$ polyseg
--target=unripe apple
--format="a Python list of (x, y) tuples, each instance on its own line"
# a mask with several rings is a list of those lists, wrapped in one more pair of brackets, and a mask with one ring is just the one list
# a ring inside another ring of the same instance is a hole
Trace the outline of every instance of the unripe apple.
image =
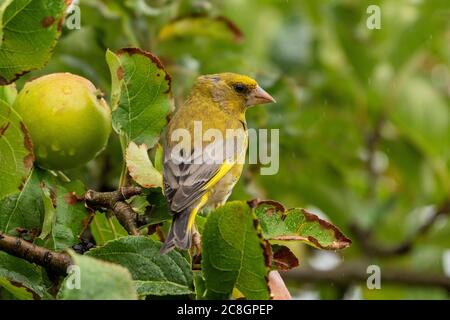
[(14, 108), (21, 116), (30, 133), (33, 142), (36, 159), (36, 164), (44, 168), (56, 170), (73, 168), (81, 165), (92, 159), (105, 148), (111, 129), (111, 114), (110, 109), (102, 96), (92, 83), (83, 77), (68, 73), (56, 73), (40, 77), (25, 84), (14, 102)]

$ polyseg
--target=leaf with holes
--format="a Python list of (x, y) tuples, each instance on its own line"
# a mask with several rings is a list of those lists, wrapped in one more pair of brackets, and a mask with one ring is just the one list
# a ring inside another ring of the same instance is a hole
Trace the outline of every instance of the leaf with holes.
[(351, 240), (346, 237), (339, 229), (330, 223), (305, 210), (300, 208), (290, 209), (286, 210), (280, 203), (273, 201), (252, 201), (251, 205), (254, 209), (254, 211), (260, 222), (264, 237), (269, 240), (296, 241), (301, 241), (320, 249), (335, 250), (347, 248), (351, 245)]
[(0, 44), (0, 85), (8, 84), (13, 82), (22, 75), (32, 70), (42, 68), (51, 57), (52, 51), (61, 33), (62, 20), (66, 9), (70, 1), (62, 0), (45, 1), (37, 0), (15, 0), (3, 2), (0, 8), (0, 34), (2, 41)]
[(155, 169), (149, 158), (147, 150), (148, 150), (147, 146), (143, 144), (139, 146), (134, 142), (130, 142), (126, 151), (126, 161), (129, 173), (133, 180), (137, 182), (141, 187), (147, 188), (162, 187), (162, 175), (159, 171)]
[(19, 192), (23, 189), (23, 185), (29, 175), (33, 165), (34, 157), (33, 149), (31, 139), (29, 134), (19, 115), (4, 101), (0, 99), (0, 189), (0, 199), (8, 195)]
[[(70, 252), (73, 262), (79, 268), (74, 268), (72, 272), (65, 279), (58, 294), (58, 299), (71, 300), (136, 300), (137, 296), (130, 273), (126, 268), (116, 264), (99, 260), (95, 258)], [(77, 283), (77, 276), (80, 281)]]
[(205, 298), (220, 299), (228, 298), (235, 287), (248, 299), (269, 299), (267, 277), (270, 265), (265, 243), (260, 233), (258, 222), (251, 209), (245, 202), (230, 202), (210, 213), (204, 228), (202, 236), (202, 266), (207, 290)]
[(151, 149), (157, 142), (161, 132), (167, 123), (167, 117), (171, 110), (172, 103), (171, 94), (171, 79), (158, 58), (149, 52), (143, 51), (137, 48), (124, 48), (115, 53), (108, 50), (106, 54), (106, 59), (109, 66), (112, 80), (111, 104), (113, 111), (113, 126), (116, 131), (127, 138), (128, 142), (133, 141), (139, 144), (145, 144)]
[(191, 269), (187, 260), (178, 251), (172, 251), (164, 255), (159, 254), (161, 243), (142, 236), (130, 236), (107, 242), (104, 246), (90, 250), (87, 255), (100, 259), (115, 263), (127, 268), (131, 273), (139, 295), (143, 296), (150, 295), (184, 295), (193, 293), (193, 278)]

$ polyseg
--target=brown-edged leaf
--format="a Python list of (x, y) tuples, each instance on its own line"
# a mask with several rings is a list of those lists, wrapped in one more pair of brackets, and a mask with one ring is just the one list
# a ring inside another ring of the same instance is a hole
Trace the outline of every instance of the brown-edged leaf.
[(272, 260), (272, 267), (279, 270), (289, 270), (298, 266), (299, 262), (297, 258), (288, 247), (279, 245), (273, 245), (272, 248), (273, 255)]
[(273, 201), (256, 201), (254, 200), (248, 203), (254, 208), (255, 213), (259, 220), (262, 228), (264, 237), (269, 240), (294, 241), (301, 241), (320, 249), (335, 250), (347, 248), (351, 245), (351, 240), (346, 237), (337, 227), (302, 208), (295, 208), (286, 210), (280, 203)]

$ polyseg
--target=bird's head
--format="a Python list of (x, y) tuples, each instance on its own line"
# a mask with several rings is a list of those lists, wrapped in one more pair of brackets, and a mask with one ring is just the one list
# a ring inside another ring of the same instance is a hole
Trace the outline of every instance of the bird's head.
[(247, 76), (233, 73), (221, 73), (219, 74), (205, 75), (198, 78), (196, 86), (200, 90), (205, 94), (209, 94), (215, 102), (219, 103), (223, 108), (238, 108), (243, 112), (247, 107), (255, 105), (275, 102), (275, 99), (259, 86), (255, 80)]

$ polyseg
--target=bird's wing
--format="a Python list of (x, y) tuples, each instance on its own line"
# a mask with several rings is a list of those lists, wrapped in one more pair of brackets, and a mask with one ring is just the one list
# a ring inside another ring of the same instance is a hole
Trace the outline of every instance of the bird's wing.
[(195, 203), (230, 170), (246, 149), (247, 148), (238, 142), (231, 145), (231, 141), (227, 140), (218, 139), (199, 150), (194, 149), (190, 150), (190, 156), (184, 156), (188, 152), (175, 150), (166, 146), (164, 149), (164, 157), (163, 170), (165, 194), (172, 212), (178, 213), (191, 206)]

